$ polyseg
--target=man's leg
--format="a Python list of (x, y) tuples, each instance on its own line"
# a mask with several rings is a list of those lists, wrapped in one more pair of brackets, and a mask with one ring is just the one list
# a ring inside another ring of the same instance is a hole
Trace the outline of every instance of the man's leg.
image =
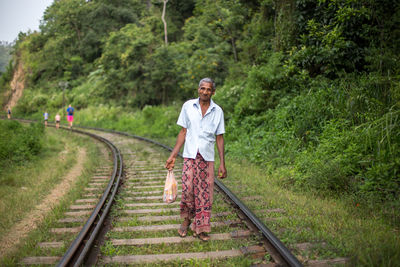
[(191, 220), (194, 216), (195, 212), (194, 198), (193, 191), (193, 164), (194, 160), (185, 158), (184, 160), (182, 174), (182, 190), (180, 208), (180, 216), (184, 220), (178, 232), (179, 232), (180, 236), (186, 236), (188, 226), (190, 225)]
[(198, 153), (195, 160), (195, 172), (193, 180), (194, 193), (195, 203), (195, 218), (193, 223), (191, 227), (194, 232), (198, 235), (202, 233), (207, 233), (211, 232), (211, 226), (210, 222), (213, 198), (214, 174), (214, 162), (209, 162), (204, 160), (202, 156)]

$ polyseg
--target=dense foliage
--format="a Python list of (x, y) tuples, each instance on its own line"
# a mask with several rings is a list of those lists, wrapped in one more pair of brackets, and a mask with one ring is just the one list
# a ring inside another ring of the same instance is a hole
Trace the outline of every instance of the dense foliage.
[[(11, 168), (17, 165), (22, 165), (25, 161), (30, 160), (34, 157), (39, 154), (42, 148), (42, 144), (44, 131), (44, 126), (41, 124), (32, 124), (29, 126), (25, 126), (16, 121), (0, 120), (0, 175), (7, 168)], [(0, 183), (6, 182), (0, 179)]]
[[(16, 44), (16, 53), (29, 71), (28, 88), (16, 111), (24, 114), (41, 113), (44, 108), (56, 112), (63, 106), (62, 85), (67, 84), (66, 97), (83, 115), (82, 122), (92, 125), (109, 119), (109, 126), (138, 133), (139, 125), (151, 125), (155, 135), (175, 135), (179, 129), (173, 128), (175, 112), (164, 115), (163, 110), (179, 109), (179, 104), (186, 99), (195, 96), (197, 83), (202, 77), (213, 77), (218, 85), (215, 99), (224, 109), (227, 121), (227, 151), (230, 156), (249, 160), (264, 166), (269, 171), (282, 177), (282, 182), (302, 189), (306, 188), (325, 194), (347, 194), (356, 198), (397, 202), (400, 196), (400, 133), (399, 125), (400, 91), (400, 2), (383, 0), (223, 0), (169, 1), (167, 7), (168, 45), (164, 44), (164, 33), (161, 18), (162, 1), (119, 0), (115, 1), (64, 0), (55, 2), (45, 12), (40, 32), (27, 35), (21, 34)], [(140, 109), (143, 115), (130, 115)], [(153, 107), (161, 104), (173, 107)]]
[(9, 84), (12, 78), (13, 70), (13, 65), (11, 60), (12, 58), (11, 56), (12, 46), (10, 43), (4, 42), (0, 42), (0, 95), (5, 96), (1, 99), (0, 103), (3, 107), (7, 100), (8, 100), (6, 96), (6, 92), (10, 90), (10, 86)]

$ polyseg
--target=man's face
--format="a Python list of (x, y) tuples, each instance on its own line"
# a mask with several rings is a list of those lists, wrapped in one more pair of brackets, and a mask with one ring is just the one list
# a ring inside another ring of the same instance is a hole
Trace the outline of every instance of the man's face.
[(215, 91), (212, 87), (212, 84), (210, 83), (203, 82), (198, 89), (198, 93), (201, 101), (210, 101), (212, 95), (214, 95)]

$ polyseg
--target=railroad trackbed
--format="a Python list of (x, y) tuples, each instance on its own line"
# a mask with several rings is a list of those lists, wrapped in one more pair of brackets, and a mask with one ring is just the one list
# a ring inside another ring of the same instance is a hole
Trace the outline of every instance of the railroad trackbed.
[[(215, 192), (212, 217), (212, 226), (211, 241), (203, 242), (192, 236), (191, 230), (185, 238), (178, 237), (177, 230), (181, 222), (179, 215), (179, 201), (171, 204), (162, 203), (162, 197), (165, 179), (167, 173), (163, 166), (169, 153), (159, 147), (130, 138), (107, 134), (105, 137), (118, 146), (122, 143), (121, 152), (124, 158), (125, 170), (124, 184), (122, 186), (114, 208), (111, 213), (111, 226), (105, 237), (105, 241), (101, 248), (101, 254), (97, 264), (118, 265), (125, 264), (140, 265), (147, 264), (165, 266), (165, 261), (172, 266), (179, 266), (183, 264), (194, 265), (201, 264), (218, 266), (223, 265), (242, 266), (251, 265), (255, 258), (263, 258), (266, 253), (260, 242), (260, 238), (253, 234), (239, 218), (236, 211), (225, 199), (223, 194)], [(178, 181), (178, 192), (182, 191), (179, 180), (182, 167), (182, 160), (178, 159), (174, 170)]]
[[(214, 198), (211, 221), (212, 225), (211, 239), (207, 243), (193, 236), (191, 229), (185, 238), (179, 237), (177, 231), (181, 223), (179, 203), (181, 189), (180, 182), (182, 159), (177, 159), (174, 172), (178, 182), (178, 200), (171, 204), (163, 204), (162, 197), (165, 179), (167, 172), (163, 166), (170, 153), (158, 145), (119, 134), (88, 130), (84, 130), (97, 135), (113, 144), (114, 164), (99, 168), (82, 194), (64, 215), (51, 230), (50, 240), (36, 244), (41, 248), (39, 253), (23, 259), (20, 263), (24, 265), (50, 265), (67, 266), (92, 265), (123, 266), (127, 265), (138, 266), (248, 266), (256, 265), (263, 266), (279, 266), (283, 265), (302, 266), (292, 255), (288, 263), (276, 248), (276, 244), (267, 242), (264, 234), (253, 220), (234, 200), (223, 187), (218, 186), (214, 187)], [(100, 219), (101, 215), (94, 215), (93, 209), (102, 209), (107, 219)], [(115, 198), (105, 198), (105, 191), (115, 194)], [(105, 205), (109, 203), (111, 208), (98, 207), (102, 199)], [(92, 228), (85, 230), (91, 219)], [(124, 171), (120, 181), (117, 174)], [(122, 155), (119, 159), (116, 155)]]

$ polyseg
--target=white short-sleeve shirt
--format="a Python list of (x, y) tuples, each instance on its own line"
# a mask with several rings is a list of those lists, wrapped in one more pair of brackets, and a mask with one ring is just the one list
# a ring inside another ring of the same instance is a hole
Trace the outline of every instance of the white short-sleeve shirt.
[(183, 158), (190, 158), (195, 159), (198, 151), (206, 161), (214, 161), (214, 147), (216, 138), (215, 135), (220, 135), (225, 133), (224, 118), (223, 110), (210, 99), (210, 105), (203, 118), (202, 114), (199, 99), (200, 98), (189, 100), (183, 104), (177, 123), (179, 125), (187, 129), (183, 154)]

